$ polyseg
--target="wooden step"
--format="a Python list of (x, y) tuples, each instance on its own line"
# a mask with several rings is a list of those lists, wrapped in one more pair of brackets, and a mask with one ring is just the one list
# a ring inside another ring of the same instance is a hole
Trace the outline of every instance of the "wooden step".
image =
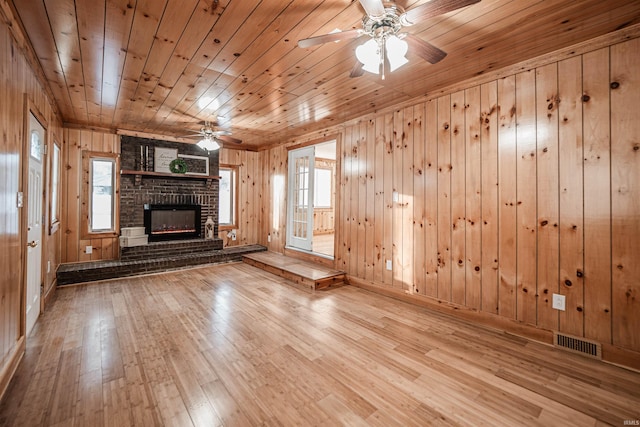
[(257, 252), (243, 255), (243, 261), (248, 264), (284, 278), (291, 281), (305, 289), (312, 290), (312, 291), (340, 286), (344, 284), (345, 274), (344, 272), (332, 269), (325, 266), (302, 260), (285, 256), (274, 252)]

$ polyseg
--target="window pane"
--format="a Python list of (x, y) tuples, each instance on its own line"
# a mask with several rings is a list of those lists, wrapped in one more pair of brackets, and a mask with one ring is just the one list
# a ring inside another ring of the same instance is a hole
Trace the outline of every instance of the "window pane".
[(59, 220), (58, 215), (59, 186), (60, 178), (60, 148), (55, 144), (52, 146), (54, 147), (52, 163), (52, 168), (51, 177), (52, 181), (51, 196), (51, 223), (53, 224)]
[(219, 225), (232, 225), (234, 222), (234, 205), (235, 199), (234, 192), (235, 180), (234, 171), (231, 169), (220, 168), (219, 195)]
[(328, 169), (315, 169), (314, 207), (319, 208), (331, 208), (332, 179), (332, 171)]
[(113, 192), (114, 170), (114, 162), (110, 160), (96, 159), (92, 159), (91, 164), (91, 231), (104, 231), (113, 229)]

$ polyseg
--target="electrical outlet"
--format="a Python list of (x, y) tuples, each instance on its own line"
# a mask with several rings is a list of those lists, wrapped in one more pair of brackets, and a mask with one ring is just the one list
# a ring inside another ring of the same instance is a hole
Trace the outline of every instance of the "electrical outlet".
[(234, 230), (236, 229), (232, 230), (232, 234), (231, 235), (232, 241), (236, 241), (236, 230)]
[(388, 270), (392, 270), (392, 260), (386, 260), (386, 269)]
[(271, 242), (271, 236), (269, 233), (267, 237), (267, 242)]
[(85, 254), (92, 254), (92, 248), (93, 250), (92, 245), (91, 247), (90, 245), (85, 247)]
[(565, 311), (566, 309), (566, 297), (563, 295), (553, 293), (552, 298), (552, 308), (557, 309), (555, 310)]

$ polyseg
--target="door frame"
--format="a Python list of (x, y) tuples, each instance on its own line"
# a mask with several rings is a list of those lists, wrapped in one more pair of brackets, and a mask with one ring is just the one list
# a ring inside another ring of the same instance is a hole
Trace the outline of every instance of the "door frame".
[[(342, 142), (342, 135), (339, 131), (338, 133), (329, 133), (321, 137), (286, 147), (286, 169), (285, 192), (286, 208), (284, 213), (285, 225), (285, 243), (282, 249), (284, 255), (325, 265), (329, 267), (339, 269), (342, 264), (342, 254), (339, 250), (341, 246), (337, 243), (342, 240), (342, 224), (339, 220), (341, 217), (342, 208), (341, 195), (344, 183), (342, 181), (342, 164), (344, 156)], [(329, 258), (312, 252), (308, 252), (295, 248), (288, 247), (286, 242), (288, 206), (289, 204), (288, 196), (289, 192), (288, 165), (288, 152), (292, 150), (325, 143), (330, 141), (335, 141), (336, 147), (336, 172), (334, 185), (335, 189), (334, 224), (335, 233), (334, 236), (334, 258)]]
[[(23, 203), (21, 208), (19, 230), (20, 237), (21, 269), (21, 285), (20, 298), (21, 310), (19, 335), (26, 338), (26, 311), (28, 260), (26, 246), (28, 241), (26, 225), (28, 221), (28, 182), (30, 147), (29, 129), (30, 125), (30, 115), (32, 114), (44, 129), (44, 139), (43, 146), (48, 147), (50, 138), (49, 133), (49, 125), (43, 114), (25, 92), (24, 98), (23, 131), (22, 129), (23, 140), (21, 145), (20, 164), (22, 170), (20, 176), (19, 192), (22, 196)], [(45, 195), (48, 191), (46, 178), (48, 174), (48, 149), (43, 155), (43, 187), (42, 202), (43, 224), (41, 232), (42, 254), (40, 265), (41, 276), (40, 291), (40, 315), (43, 311), (44, 299), (42, 292), (45, 275), (44, 267), (47, 247), (45, 238), (48, 218)]]

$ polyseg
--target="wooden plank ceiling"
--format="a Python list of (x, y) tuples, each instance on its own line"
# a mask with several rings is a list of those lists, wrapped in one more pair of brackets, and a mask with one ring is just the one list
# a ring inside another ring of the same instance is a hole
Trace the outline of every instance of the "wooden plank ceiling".
[[(409, 63), (383, 79), (370, 73), (354, 79), (348, 76), (355, 62), (354, 49), (368, 37), (300, 49), (297, 40), (339, 29), (360, 28), (364, 11), (357, 0), (272, 0), (254, 1), (232, 0), (11, 0), (32, 44), (66, 123), (167, 135), (187, 134), (198, 130), (203, 120), (215, 121), (244, 141), (242, 147), (254, 149), (297, 135), (324, 128), (429, 93), (462, 80), (572, 45), (640, 22), (640, 3), (636, 0), (487, 0), (404, 28), (449, 53), (446, 58), (434, 66), (408, 53)], [(408, 10), (426, 1), (402, 0), (397, 3)]]

